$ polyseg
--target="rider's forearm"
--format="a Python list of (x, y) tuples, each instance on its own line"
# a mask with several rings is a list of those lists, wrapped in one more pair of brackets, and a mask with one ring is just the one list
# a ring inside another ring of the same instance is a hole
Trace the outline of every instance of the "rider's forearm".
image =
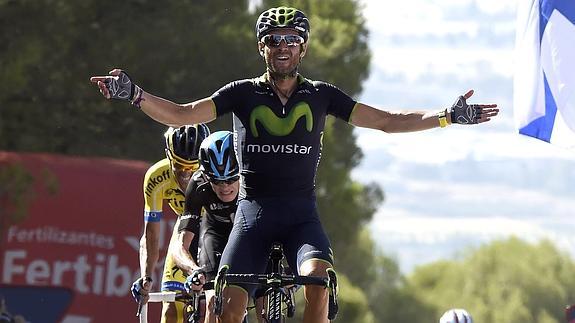
[[(425, 130), (441, 126), (440, 123), (440, 115), (447, 110), (431, 111), (391, 111), (378, 109), (362, 103), (358, 103), (354, 109), (350, 118), (349, 122), (356, 126), (380, 130), (389, 133), (412, 132)], [(443, 119), (445, 127), (447, 121)]]
[(174, 261), (176, 265), (190, 275), (194, 270), (199, 268), (198, 264), (194, 261), (190, 253), (181, 246), (177, 246), (173, 252), (172, 251), (172, 256)]
[[(144, 92), (142, 96), (142, 100), (140, 104), (141, 110), (153, 119), (163, 124), (170, 126), (180, 126), (186, 123), (183, 119), (185, 108), (184, 106), (146, 92)], [(194, 122), (190, 122), (191, 125)]]
[(442, 111), (433, 111), (429, 112), (419, 111), (410, 111), (406, 112), (394, 112), (390, 114), (390, 119), (386, 126), (384, 131), (390, 133), (412, 132), (417, 131), (421, 131), (438, 127), (440, 126), (439, 119), (439, 113)]
[[(188, 124), (194, 124), (206, 122), (213, 120), (216, 117), (201, 111), (198, 114), (198, 111), (191, 112), (197, 108), (199, 102), (206, 100), (206, 99), (186, 104), (178, 104), (163, 98), (151, 94), (144, 91), (141, 103), (140, 101), (141, 110), (153, 119), (165, 125), (176, 127)], [(212, 112), (208, 110), (207, 112)]]
[(178, 243), (174, 246), (170, 246), (170, 253), (172, 257), (175, 264), (184, 271), (190, 275), (194, 270), (199, 268), (199, 266), (194, 260), (188, 250), (188, 247), (181, 243)]
[(143, 235), (140, 241), (140, 246), (139, 253), (141, 276), (144, 277), (151, 277), (159, 257), (159, 239), (152, 237), (148, 237), (145, 235)]

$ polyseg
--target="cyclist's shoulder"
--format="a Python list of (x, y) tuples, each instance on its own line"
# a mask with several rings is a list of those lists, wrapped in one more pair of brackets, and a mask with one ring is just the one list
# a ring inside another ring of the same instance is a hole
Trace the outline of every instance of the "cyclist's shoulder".
[(155, 184), (154, 185), (161, 183), (167, 183), (172, 182), (175, 184), (177, 184), (172, 174), (171, 168), (168, 158), (163, 159), (158, 161), (149, 167), (144, 177), (144, 186), (147, 186), (149, 184)]
[(164, 158), (156, 162), (150, 166), (146, 172), (146, 176), (150, 175), (164, 172), (166, 170), (170, 171), (170, 166), (168, 158)]
[(238, 79), (230, 82), (223, 86), (221, 90), (219, 91), (226, 90), (247, 90), (252, 89), (256, 87), (259, 87), (265, 84), (265, 79), (264, 79), (260, 76), (261, 77), (257, 77)]
[(194, 196), (203, 196), (209, 192), (214, 192), (206, 177), (201, 169), (199, 169), (193, 174), (188, 187), (186, 194), (190, 194)]
[(306, 78), (300, 75), (299, 74), (298, 78), (300, 85), (301, 86), (305, 86), (314, 88), (319, 90), (326, 89), (336, 89), (338, 88), (334, 85), (325, 81), (319, 80), (314, 80)]

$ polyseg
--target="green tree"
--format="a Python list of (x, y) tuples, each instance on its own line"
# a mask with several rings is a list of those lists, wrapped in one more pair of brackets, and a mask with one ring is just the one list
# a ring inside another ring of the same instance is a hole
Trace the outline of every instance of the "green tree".
[(0, 149), (20, 151), (41, 151), (80, 155), (94, 155), (153, 160), (163, 156), (162, 135), (166, 127), (153, 122), (127, 104), (105, 101), (88, 79), (93, 74), (106, 73), (114, 67), (123, 67), (144, 88), (178, 102), (190, 101), (210, 94), (230, 79), (248, 76), (258, 61), (257, 55), (250, 55), (255, 49), (252, 32), (253, 17), (247, 10), (247, 1), (234, 1), (184, 2), (175, 0), (162, 2), (146, 1), (30, 1), (0, 1), (0, 39), (4, 45), (0, 67), (0, 82), (3, 86), (0, 96), (3, 117), (0, 126)]
[[(422, 303), (435, 308), (435, 317), (439, 317), (444, 310), (455, 307), (461, 307), (470, 311), (477, 322), (507, 322), (511, 323), (528, 322), (540, 323), (563, 322), (564, 318), (563, 309), (564, 305), (571, 304), (575, 298), (575, 279), (573, 275), (575, 265), (567, 254), (561, 252), (549, 241), (542, 241), (534, 245), (529, 244), (516, 238), (511, 238), (507, 240), (497, 241), (474, 250), (468, 251), (461, 261), (442, 261), (418, 268), (410, 278), (406, 289)], [(422, 319), (413, 322), (429, 322), (429, 320)]]
[(33, 200), (34, 194), (32, 187), (34, 180), (32, 176), (22, 165), (14, 164), (0, 163), (0, 183), (3, 183), (0, 187), (0, 243), (8, 226), (19, 223), (25, 219), (28, 213), (28, 204)]

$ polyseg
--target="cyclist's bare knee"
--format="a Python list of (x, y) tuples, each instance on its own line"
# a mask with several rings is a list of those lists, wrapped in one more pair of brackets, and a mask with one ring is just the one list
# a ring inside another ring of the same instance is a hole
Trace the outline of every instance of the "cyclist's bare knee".
[[(327, 277), (327, 269), (333, 267), (327, 262), (322, 260), (316, 259), (311, 259), (306, 261), (301, 265), (300, 270), (300, 274), (304, 276), (310, 276)], [(324, 287), (320, 286), (314, 286), (310, 285), (304, 287), (307, 303), (311, 303), (315, 306), (319, 306), (322, 304), (326, 304), (327, 296), (327, 291)]]
[[(306, 306), (304, 312), (304, 322), (327, 322), (328, 304), (328, 294), (325, 288), (321, 286), (313, 286), (309, 285), (304, 287), (304, 293), (306, 301)], [(310, 276), (327, 277), (326, 269), (333, 267), (327, 262), (316, 258), (303, 262), (299, 269), (301, 275)]]
[(219, 319), (219, 322), (224, 323), (241, 323), (244, 317), (248, 301), (248, 293), (243, 289), (236, 286), (229, 286), (224, 289), (223, 294), (223, 312)]
[(312, 276), (327, 277), (326, 269), (333, 267), (332, 265), (324, 260), (316, 259), (310, 259), (303, 262), (299, 269), (300, 275), (305, 276)]

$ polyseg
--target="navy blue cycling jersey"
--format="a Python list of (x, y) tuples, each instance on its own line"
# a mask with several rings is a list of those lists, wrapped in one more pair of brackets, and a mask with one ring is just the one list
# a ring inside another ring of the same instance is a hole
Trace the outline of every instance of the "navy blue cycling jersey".
[(232, 225), (237, 206), (237, 198), (230, 202), (222, 202), (217, 196), (213, 190), (209, 182), (204, 179), (202, 171), (198, 170), (193, 175), (189, 183), (185, 194), (186, 198), (184, 210), (183, 214), (181, 218), (178, 230), (180, 233), (184, 230), (192, 232), (198, 236), (201, 219), (201, 211), (204, 207), (206, 220), (204, 225), (213, 231), (218, 232), (226, 238), (231, 230)]
[(298, 86), (284, 106), (264, 75), (258, 78), (241, 80), (232, 82), (215, 92), (212, 98), (215, 104), (217, 116), (230, 112), (234, 114), (235, 145), (243, 179), (240, 193), (240, 197), (307, 196), (313, 196), (317, 167), (320, 159), (322, 140), (326, 116), (329, 114), (348, 122), (356, 103), (353, 99), (336, 87), (328, 83), (308, 80), (298, 74)]

